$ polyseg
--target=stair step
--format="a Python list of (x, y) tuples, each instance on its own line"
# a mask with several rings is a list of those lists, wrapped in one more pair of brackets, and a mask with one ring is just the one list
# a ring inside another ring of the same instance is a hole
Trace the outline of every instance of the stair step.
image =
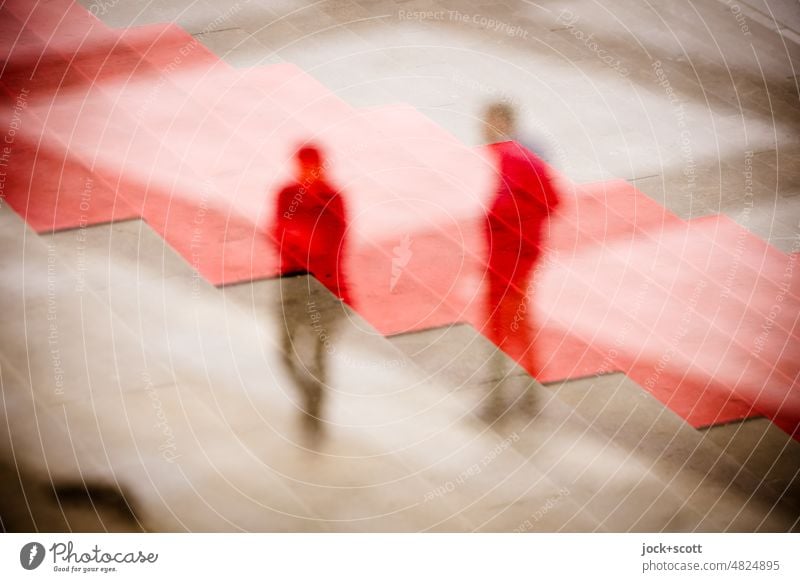
[[(167, 371), (168, 380), (148, 380), (146, 386), (122, 392), (99, 387), (90, 400), (78, 397), (55, 407), (34, 397), (34, 403), (47, 417), (56, 434), (71, 434), (75, 458), (83, 472), (98, 480), (117, 479), (137, 500), (148, 528), (162, 530), (367, 531), (467, 530), (510, 531), (519, 527), (523, 515), (539, 516), (529, 529), (585, 531), (603, 529), (571, 499), (559, 499), (559, 487), (504, 445), (499, 436), (458, 420), (466, 415), (459, 405), (439, 399), (440, 391), (365, 322), (348, 310), (346, 331), (332, 360), (329, 438), (320, 456), (304, 451), (297, 439), (295, 389), (284, 372), (279, 343), (275, 339), (274, 309), (249, 313), (230, 299), (247, 286), (226, 287), (221, 291), (205, 284), (191, 292), (193, 273), (171, 263), (175, 257), (142, 222), (107, 225), (85, 235), (84, 295), (109, 299), (114, 335), (93, 349), (87, 365), (95, 369), (97, 360), (116, 361), (113, 350), (125, 347), (118, 338), (129, 330), (140, 338), (140, 352)], [(39, 249), (26, 249), (25, 264), (46, 270), (49, 244), (61, 287), (76, 280), (60, 259), (76, 256), (76, 233), (59, 233), (46, 240), (27, 234)], [(260, 282), (244, 296), (279, 299), (281, 284), (295, 284), (289, 291), (302, 298), (302, 288), (311, 289), (317, 310), (329, 314), (342, 304), (314, 279), (305, 277)], [(157, 413), (169, 420), (170, 439), (151, 428)], [(92, 308), (92, 322), (104, 320), (101, 306)], [(78, 323), (63, 329), (63, 337), (71, 337)], [(122, 240), (114, 242), (116, 228)]]
[[(757, 315), (745, 305), (730, 304), (720, 290), (715, 291), (705, 272), (693, 270), (679, 257), (661, 262), (670, 247), (691, 249), (691, 253), (705, 253), (708, 246), (698, 229), (681, 227), (653, 242), (603, 244), (599, 238), (595, 249), (573, 254), (548, 272), (538, 297), (544, 314), (576, 335), (618, 354), (612, 360), (616, 369), (621, 369), (695, 426), (703, 426), (741, 418), (770, 410), (790, 419), (800, 405), (800, 401), (789, 388), (793, 382), (792, 364), (796, 350), (752, 350), (752, 343), (760, 325)], [(718, 298), (719, 313), (707, 314), (700, 306), (705, 295)], [(732, 337), (728, 331), (739, 320), (739, 331)], [(735, 270), (736, 264), (730, 260), (727, 267)], [(673, 346), (669, 338), (682, 339)], [(674, 357), (662, 359), (666, 352)], [(745, 330), (753, 332), (748, 339)]]
[(495, 362), (491, 362), (495, 348), (469, 324), (457, 324), (427, 330), (395, 335), (388, 338), (403, 353), (428, 373), (440, 379), (442, 385), (453, 388), (472, 387), (498, 381), (513, 376), (529, 377), (526, 371), (510, 360), (504, 358)]
[[(449, 466), (457, 454), (459, 471), (444, 479), (428, 478), (435, 485), (426, 495), (426, 499), (436, 499), (453, 489), (459, 490), (474, 482), (477, 487), (498, 488), (513, 501), (484, 501), (478, 507), (465, 509), (474, 528), (495, 531), (510, 531), (521, 526), (520, 510), (527, 516), (540, 512), (550, 499), (559, 499), (559, 489), (522, 458), (510, 452), (507, 442), (490, 433), (474, 436), (475, 429), (481, 430), (463, 407), (461, 402), (440, 398), (441, 391), (431, 386), (429, 378), (356, 313), (344, 307), (348, 324), (331, 347), (334, 370), (340, 369), (339, 375), (358, 380), (347, 384), (347, 388), (371, 396), (369, 401), (355, 401), (342, 398), (331, 414), (343, 413), (347, 407), (350, 417), (362, 415), (370, 427), (370, 440), (390, 443), (391, 448), (413, 448), (416, 454), (426, 456), (433, 467), (447, 457)], [(341, 303), (313, 278), (303, 276), (224, 287), (225, 298), (252, 312), (254, 318), (278, 311), (279, 324), (283, 315), (280, 297), (289, 297), (292, 303), (310, 301), (323, 320), (344, 309)], [(536, 523), (534, 530), (552, 528), (580, 531), (597, 528), (590, 516), (570, 500)], [(488, 437), (502, 453), (495, 456), (490, 449), (480, 459), (472, 456), (472, 443)], [(294, 305), (287, 317), (295, 318), (302, 313), (304, 305)], [(487, 511), (487, 503), (497, 515)], [(450, 445), (456, 449), (448, 454)]]
[[(532, 464), (555, 481), (606, 528), (613, 531), (652, 531), (657, 530), (690, 531), (699, 528), (713, 530), (715, 525), (703, 521), (701, 515), (689, 506), (662, 481), (655, 477), (631, 451), (620, 446), (595, 429), (573, 410), (528, 376), (513, 361), (498, 353), (492, 344), (467, 325), (404, 335), (391, 340), (441, 384), (462, 387), (455, 398), (462, 399), (470, 410), (478, 413), (489, 404), (496, 407), (495, 395), (503, 399), (500, 408), (506, 412), (492, 427), (502, 436), (515, 439), (514, 448)], [(430, 345), (450, 347), (443, 355)], [(462, 362), (464, 370), (453, 371)]]
[[(143, 388), (142, 371), (148, 370), (154, 382), (160, 384), (170, 381), (167, 372), (144, 354), (142, 340), (102, 303), (97, 295), (80, 285), (73, 272), (58, 261), (56, 249), (32, 232), (22, 220), (4, 205), (0, 209), (1, 265), (5, 274), (0, 285), (2, 292), (0, 313), (2, 354), (6, 367), (15, 370), (39, 403), (55, 406), (91, 396), (95, 390), (133, 390)], [(104, 351), (114, 349), (117, 358), (92, 358), (92, 366), (87, 365), (86, 356), (94, 350)]]
[(548, 385), (557, 397), (570, 405), (598, 430), (603, 432), (626, 449), (632, 451), (671, 488), (706, 517), (719, 523), (723, 531), (787, 531), (797, 527), (798, 509), (778, 494), (766, 481), (754, 476), (735, 459), (718, 447), (708, 433), (696, 430), (622, 373)]
[(705, 436), (716, 444), (728, 455), (734, 458), (753, 475), (764, 482), (784, 497), (793, 501), (796, 506), (800, 507), (800, 444), (770, 421), (763, 418), (755, 418), (704, 429)]
[(144, 62), (155, 68), (161, 75), (168, 76), (189, 71), (196, 72), (201, 69), (207, 71), (216, 68), (228, 68), (225, 63), (220, 61), (209, 49), (182, 28), (174, 23), (157, 23), (117, 30), (121, 42), (136, 49), (143, 58)]
[[(115, 277), (117, 271), (135, 273), (137, 278), (169, 278), (174, 277), (197, 278), (197, 274), (187, 262), (173, 249), (144, 221), (138, 218), (60, 232), (42, 237), (45, 242), (51, 243), (59, 261), (76, 272), (86, 285), (96, 291), (113, 288), (114, 284), (124, 282)], [(91, 263), (89, 265), (87, 253), (91, 254)]]

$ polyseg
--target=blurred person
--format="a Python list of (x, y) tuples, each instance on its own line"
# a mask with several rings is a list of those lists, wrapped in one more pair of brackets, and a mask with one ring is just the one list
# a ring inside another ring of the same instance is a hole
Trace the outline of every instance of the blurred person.
[[(539, 372), (534, 343), (535, 337), (531, 306), (533, 285), (532, 276), (542, 252), (542, 243), (547, 221), (559, 203), (558, 196), (551, 183), (547, 167), (540, 159), (513, 138), (516, 133), (516, 113), (508, 103), (491, 103), (484, 113), (484, 136), (495, 165), (496, 176), (495, 189), (486, 217), (485, 230), (487, 249), (487, 268), (486, 329), (488, 337), (497, 347), (518, 361), (534, 378)], [(506, 411), (501, 384), (494, 388), (482, 413), (487, 420), (496, 420)], [(493, 364), (496, 377), (503, 377), (503, 357), (497, 352)], [(524, 396), (522, 404), (530, 409), (533, 405), (533, 393), (529, 390)]]
[[(327, 179), (322, 151), (314, 145), (305, 145), (295, 153), (294, 179), (279, 191), (276, 200), (276, 215), (274, 234), (280, 258), (282, 275), (304, 273), (312, 274), (341, 300), (352, 305), (344, 270), (348, 216), (344, 197)], [(301, 426), (312, 444), (318, 442), (322, 432), (322, 417), (328, 368), (328, 357), (333, 350), (331, 343), (343, 311), (342, 306), (325, 306), (312, 297), (310, 287), (298, 285), (292, 293), (286, 293), (288, 286), (281, 284), (282, 326), (282, 351), (286, 367), (300, 391), (302, 402)]]

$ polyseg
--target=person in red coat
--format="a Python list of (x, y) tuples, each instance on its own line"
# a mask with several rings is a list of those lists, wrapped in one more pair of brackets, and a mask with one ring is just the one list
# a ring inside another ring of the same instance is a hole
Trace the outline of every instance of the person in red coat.
[(343, 301), (350, 303), (350, 295), (344, 271), (344, 261), (346, 254), (347, 213), (344, 198), (340, 192), (327, 181), (322, 153), (317, 147), (308, 145), (299, 149), (295, 158), (295, 179), (280, 190), (276, 198), (277, 208), (274, 235), (278, 245), (282, 273), (305, 272), (311, 273)]
[[(311, 145), (300, 147), (295, 156), (295, 178), (277, 193), (273, 236), (279, 254), (282, 275), (310, 273), (343, 302), (353, 305), (344, 270), (347, 244), (348, 215), (343, 195), (327, 179), (325, 173), (326, 166), (320, 149)], [(285, 365), (301, 392), (303, 428), (314, 444), (321, 434), (323, 408), (329, 356), (335, 352), (334, 338), (336, 329), (344, 307), (327, 305), (312, 295), (311, 289), (304, 285), (282, 285), (281, 297), (282, 315), (282, 346)], [(304, 328), (312, 333), (300, 333)]]
[[(487, 108), (485, 118), (485, 136), (495, 164), (496, 178), (494, 195), (486, 216), (487, 274), (486, 333), (496, 346), (519, 362), (534, 376), (538, 371), (536, 360), (535, 337), (531, 320), (533, 283), (532, 277), (542, 252), (542, 244), (548, 219), (558, 205), (559, 198), (551, 183), (547, 167), (540, 159), (512, 138), (515, 134), (515, 115), (513, 109), (505, 103), (496, 103)], [(483, 414), (491, 418), (498, 418), (505, 410), (501, 389), (496, 387)], [(526, 397), (526, 404), (531, 404), (531, 394)], [(501, 367), (499, 353), (497, 367)]]

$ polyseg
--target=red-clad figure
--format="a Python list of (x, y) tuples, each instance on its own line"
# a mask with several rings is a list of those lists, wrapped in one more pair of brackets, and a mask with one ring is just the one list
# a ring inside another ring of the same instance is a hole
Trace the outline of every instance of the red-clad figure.
[[(532, 277), (542, 252), (542, 244), (548, 219), (558, 204), (558, 196), (551, 183), (546, 165), (536, 156), (511, 138), (514, 134), (515, 117), (513, 109), (505, 103), (489, 105), (485, 118), (485, 135), (494, 158), (496, 171), (496, 190), (486, 219), (487, 277), (488, 285), (486, 327), (487, 334), (494, 344), (518, 361), (535, 376), (538, 371), (533, 324), (531, 320), (533, 283)], [(495, 387), (484, 415), (493, 420), (502, 415), (506, 408), (500, 387)], [(524, 396), (524, 405), (532, 405), (532, 393)], [(498, 355), (498, 366), (502, 366)]]
[[(345, 274), (345, 265), (348, 218), (345, 201), (341, 193), (326, 180), (323, 153), (316, 147), (307, 145), (299, 149), (295, 157), (295, 176), (293, 181), (281, 189), (277, 195), (274, 234), (281, 262), (282, 275), (310, 273), (345, 303), (352, 304)], [(336, 351), (334, 341), (336, 328), (343, 313), (343, 305), (333, 306), (322, 302), (307, 285), (294, 285), (290, 290), (282, 289), (281, 293), (283, 354), (286, 366), (302, 395), (303, 427), (312, 444), (316, 444), (321, 434), (321, 417), (327, 379), (328, 357)]]
[(321, 151), (316, 146), (303, 146), (296, 154), (295, 180), (286, 186), (278, 193), (276, 219), (274, 235), (279, 247), (282, 273), (307, 272), (312, 274), (330, 290), (346, 303), (351, 303), (344, 270), (344, 259), (346, 254), (347, 213), (344, 199), (340, 192), (327, 181), (325, 174), (325, 165)]

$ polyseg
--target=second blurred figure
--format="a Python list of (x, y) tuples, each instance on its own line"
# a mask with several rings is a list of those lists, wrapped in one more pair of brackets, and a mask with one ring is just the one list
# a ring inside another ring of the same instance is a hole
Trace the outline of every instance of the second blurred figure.
[[(484, 117), (484, 136), (495, 163), (496, 175), (494, 195), (486, 218), (487, 272), (488, 288), (486, 310), (486, 333), (496, 346), (519, 362), (535, 377), (539, 370), (535, 343), (536, 337), (531, 305), (533, 282), (532, 277), (541, 254), (544, 234), (548, 219), (558, 205), (559, 198), (551, 183), (547, 166), (535, 155), (516, 141), (516, 115), (512, 107), (506, 103), (495, 103), (487, 106)], [(483, 413), (487, 420), (497, 419), (507, 410), (501, 387), (495, 387)], [(532, 395), (527, 393), (523, 404), (531, 405)], [(498, 353), (497, 366), (503, 367)]]

